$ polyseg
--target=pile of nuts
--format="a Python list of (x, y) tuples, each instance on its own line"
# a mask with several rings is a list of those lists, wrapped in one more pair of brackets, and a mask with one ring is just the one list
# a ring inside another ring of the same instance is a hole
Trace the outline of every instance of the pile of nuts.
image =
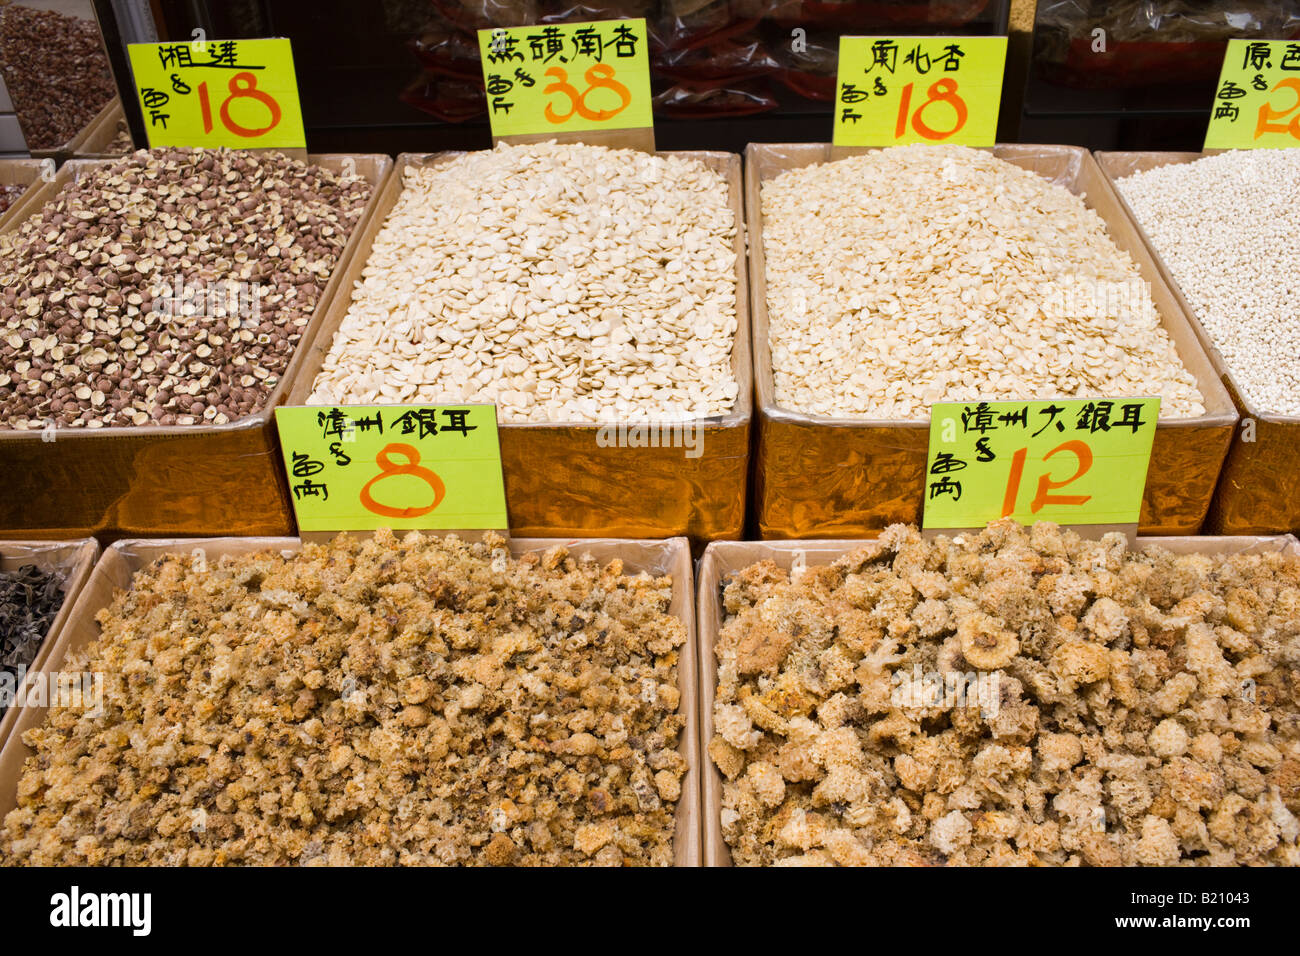
[(1198, 318), (1220, 352), (1244, 399), (1258, 411), (1300, 416), (1300, 249), (1296, 238), (1300, 225), (1300, 157), (1294, 149), (1232, 151), (1189, 162), (1166, 165), (1121, 179), (1117, 185)]
[(0, 215), (7, 211), (20, 196), (25, 192), (28, 187), (22, 184), (0, 184)]
[(17, 231), (0, 235), (0, 426), (21, 429), (67, 426), (224, 424), (260, 410), (282, 375), (372, 191), (360, 176), (346, 176), (278, 154), (172, 149), (146, 152), (87, 169)]
[(975, 535), (924, 540), (915, 529), (893, 525), (876, 541), (824, 567), (809, 567), (792, 577), (768, 560), (737, 573), (724, 590), (725, 620), (717, 640), (717, 691), (710, 754), (724, 775), (721, 825), (735, 863), (799, 865), (1300, 865), (1300, 671), (1300, 556), (1278, 552), (1207, 555), (1128, 551), (1123, 534), (1088, 542), (1047, 522), (1027, 530), (1007, 519)]
[(739, 391), (731, 366), (732, 345), (737, 331), (735, 222), (725, 178), (693, 159), (590, 146), (547, 143), (468, 153), (435, 166), (406, 168), (403, 191), (377, 236), (349, 308), (316, 381), (308, 403), (495, 402), (502, 422), (678, 421), (727, 414)]
[(1107, 235), (1104, 221), (1078, 197), (1029, 170), (966, 146), (900, 146), (785, 172), (761, 186), (771, 356), (777, 401), (784, 408), (811, 414), (901, 420), (924, 418), (931, 402), (1159, 395), (1162, 417), (1196, 417), (1205, 411), (1195, 379), (1182, 363), (1134, 263)]
[(0, 7), (0, 67), (29, 150), (53, 150), (68, 144), (117, 93), (97, 25), (93, 21), (13, 4)]
[(670, 864), (685, 760), (677, 749), (682, 725), (676, 667), (686, 628), (670, 609), (672, 579), (624, 574), (621, 560), (604, 565), (558, 548), (513, 559), (498, 535), (474, 544), (380, 531), (366, 542), (346, 536), (287, 556), (271, 551), (200, 561), (189, 555), (163, 557), (136, 574), (131, 588), (98, 614), (103, 635), (62, 669), (103, 674), (103, 702), (51, 707), (44, 725), (23, 735), (34, 751), (18, 781), (18, 804), (0, 827), (0, 861), (11, 864), (485, 865)]

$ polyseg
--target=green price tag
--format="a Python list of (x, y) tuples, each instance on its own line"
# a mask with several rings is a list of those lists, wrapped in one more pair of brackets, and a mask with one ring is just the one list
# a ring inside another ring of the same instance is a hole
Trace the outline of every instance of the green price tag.
[(1216, 91), (1204, 145), (1205, 149), (1231, 149), (1300, 147), (1300, 42), (1232, 39), (1228, 43)]
[(478, 37), (492, 133), (496, 137), (652, 127), (647, 29), (644, 18), (478, 30)]
[(944, 143), (979, 147), (995, 145), (1007, 47), (1007, 37), (877, 37), (841, 36), (840, 41), (833, 133), (833, 145), (878, 147), (915, 143)]
[(1160, 406), (1160, 398), (1129, 398), (1112, 400), (1074, 399), (956, 403), (937, 403), (932, 406), (925, 486), (924, 528), (979, 528), (996, 518), (1011, 517), (1026, 525), (1043, 519), (1069, 525), (1136, 525)]
[(128, 52), (150, 146), (258, 148), (305, 148), (306, 142), (290, 39), (276, 38), (129, 44)]
[(278, 408), (275, 415), (288, 482), (300, 531), (332, 531), (377, 529), (504, 530), (508, 527), (495, 407), (491, 405), (428, 406), (422, 405), (388, 405), (380, 406), (295, 406)]

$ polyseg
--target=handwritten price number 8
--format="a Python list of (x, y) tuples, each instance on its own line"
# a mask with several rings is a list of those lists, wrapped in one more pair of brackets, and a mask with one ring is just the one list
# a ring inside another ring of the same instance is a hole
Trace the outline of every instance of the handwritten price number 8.
[[(380, 472), (363, 487), (359, 497), (363, 506), (373, 513), (386, 517), (399, 518), (413, 518), (427, 514), (437, 508), (445, 496), (445, 485), (435, 472), (420, 466), (421, 455), (414, 446), (404, 443), (389, 443), (375, 456)], [(421, 479), (432, 489), (434, 496), (432, 504), (424, 507), (396, 507), (376, 502), (371, 489), (379, 482), (396, 475), (408, 475)], [(405, 464), (395, 463), (393, 455), (402, 455), (406, 460)]]
[[(277, 101), (264, 91), (257, 89), (257, 79), (255, 73), (243, 71), (233, 75), (228, 84), (229, 96), (223, 101), (219, 109), (219, 116), (224, 126), (231, 132), (241, 137), (252, 138), (263, 135), (276, 127), (281, 120), (281, 108)], [(255, 100), (267, 108), (271, 120), (265, 127), (251, 128), (242, 126), (233, 121), (229, 112), (232, 101), (243, 98)], [(205, 80), (198, 87), (204, 132), (211, 133), (214, 128), (211, 103), (207, 84)]]
[[(958, 94), (958, 85), (956, 79), (945, 77), (931, 84), (927, 90), (927, 98), (911, 115), (910, 125), (920, 136), (933, 141), (943, 140), (953, 135), (963, 128), (969, 118), (966, 103)], [(955, 113), (956, 121), (951, 129), (943, 130), (934, 128), (924, 121), (923, 116), (929, 106), (940, 102), (948, 104)], [(911, 106), (914, 83), (908, 83), (902, 91), (895, 129), (895, 139), (902, 138), (906, 131)]]
[[(552, 77), (555, 81), (544, 88), (544, 94), (559, 93), (569, 98), (571, 107), (568, 113), (558, 114), (549, 102), (544, 109), (545, 119), (554, 124), (564, 123), (576, 114), (590, 121), (603, 121), (611, 118), (624, 110), (631, 102), (631, 94), (627, 87), (613, 79), (615, 72), (614, 68), (606, 64), (595, 64), (585, 72), (584, 77), (588, 85), (581, 93), (569, 83), (566, 71), (558, 67), (553, 67), (545, 71), (545, 76)], [(620, 106), (610, 110), (593, 110), (586, 105), (586, 98), (594, 89), (610, 89), (620, 99)]]
[[(1047, 473), (1039, 477), (1037, 493), (1030, 503), (1030, 512), (1037, 514), (1045, 505), (1082, 505), (1091, 499), (1090, 495), (1051, 494), (1052, 490), (1066, 487), (1086, 474), (1093, 465), (1093, 454), (1088, 445), (1079, 440), (1069, 440), (1046, 453), (1042, 459), (1044, 463), (1059, 453), (1070, 452), (1077, 458), (1077, 467), (1073, 476), (1061, 481), (1053, 481)], [(1001, 517), (1007, 517), (1015, 513), (1027, 455), (1027, 448), (1023, 448), (1014, 453), (1005, 492)]]
[[(1295, 102), (1287, 109), (1279, 111), (1275, 110), (1266, 102), (1260, 106), (1254, 136), (1255, 140), (1267, 133), (1276, 133), (1289, 134), (1296, 139), (1300, 139), (1300, 78), (1290, 77), (1278, 81), (1270, 91), (1270, 95), (1282, 88), (1291, 89), (1295, 95)], [(1272, 121), (1283, 119), (1293, 111), (1297, 115), (1286, 125)]]

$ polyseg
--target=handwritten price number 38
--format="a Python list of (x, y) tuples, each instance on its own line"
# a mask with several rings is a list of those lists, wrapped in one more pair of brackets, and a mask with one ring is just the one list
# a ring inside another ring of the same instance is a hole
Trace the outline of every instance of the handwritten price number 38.
[[(248, 70), (234, 74), (228, 83), (229, 96), (220, 104), (219, 113), (222, 124), (233, 134), (247, 138), (256, 138), (274, 129), (281, 120), (281, 108), (275, 98), (257, 87), (257, 76)], [(230, 104), (237, 99), (251, 99), (263, 105), (269, 112), (269, 123), (262, 127), (251, 128), (240, 125), (230, 117)], [(205, 134), (213, 132), (214, 124), (208, 84), (205, 80), (198, 85), (199, 101)]]
[[(1300, 141), (1300, 78), (1288, 77), (1278, 81), (1270, 91), (1270, 95), (1283, 88), (1291, 90), (1295, 95), (1295, 101), (1289, 108), (1280, 111), (1274, 110), (1267, 101), (1259, 107), (1257, 123), (1254, 135), (1255, 140), (1267, 133), (1275, 133), (1288, 134)], [(1297, 113), (1287, 125), (1273, 121), (1283, 120), (1292, 112)]]
[[(631, 103), (632, 97), (627, 87), (615, 80), (616, 70), (608, 64), (595, 64), (585, 72), (584, 77), (588, 85), (581, 93), (568, 82), (567, 71), (557, 66), (546, 70), (544, 75), (553, 78), (554, 82), (544, 87), (543, 94), (559, 93), (568, 98), (570, 108), (567, 113), (558, 113), (552, 103), (547, 103), (544, 112), (546, 119), (553, 124), (562, 124), (576, 114), (590, 121), (606, 121), (621, 112)], [(586, 103), (587, 96), (595, 89), (609, 89), (620, 99), (620, 105), (613, 109), (605, 110), (591, 109)]]
[[(945, 77), (934, 82), (928, 87), (925, 100), (912, 112), (912, 101), (915, 83), (908, 83), (902, 90), (894, 133), (895, 139), (902, 138), (906, 132), (910, 113), (910, 124), (917, 134), (929, 140), (936, 141), (946, 139), (961, 130), (967, 122), (968, 112), (966, 103), (958, 93), (958, 82), (950, 77)], [(937, 103), (944, 103), (950, 106), (955, 115), (955, 124), (949, 129), (934, 128), (925, 121), (924, 116), (928, 108)]]
[[(1089, 445), (1077, 439), (1064, 442), (1046, 453), (1042, 458), (1045, 463), (1059, 453), (1072, 453), (1076, 459), (1076, 471), (1072, 476), (1061, 481), (1053, 481), (1048, 473), (1039, 477), (1037, 492), (1030, 503), (1030, 512), (1037, 514), (1045, 505), (1082, 505), (1091, 499), (1091, 495), (1052, 494), (1053, 490), (1066, 487), (1085, 475), (1093, 465), (1093, 455)], [(1027, 456), (1027, 448), (1022, 448), (1014, 453), (1005, 491), (1001, 516), (1007, 517), (1015, 513)]]

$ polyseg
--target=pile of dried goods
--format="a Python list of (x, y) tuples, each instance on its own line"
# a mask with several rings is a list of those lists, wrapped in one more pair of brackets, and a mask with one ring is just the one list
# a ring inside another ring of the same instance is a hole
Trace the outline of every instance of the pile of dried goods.
[(1194, 417), (1205, 412), (1196, 381), (1182, 363), (1135, 264), (1108, 236), (1103, 220), (1076, 195), (1029, 170), (970, 148), (920, 145), (891, 148), (785, 172), (761, 186), (771, 358), (778, 404), (803, 413), (898, 420), (924, 418), (931, 402), (1067, 397), (1161, 396), (1161, 417)]
[(876, 542), (793, 580), (769, 560), (744, 569), (724, 588), (726, 619), (717, 642), (717, 692), (710, 754), (725, 776), (721, 827), (737, 864), (1171, 865), (1300, 864), (1300, 558), (1278, 552), (1222, 555), (1129, 552), (1121, 534), (1090, 542), (1046, 522), (1027, 530), (1005, 520), (977, 535), (924, 541), (914, 529), (894, 525)]
[(432, 167), (407, 167), (404, 190), (380, 231), (348, 310), (314, 386), (310, 404), (397, 402), (495, 402), (502, 422), (678, 420), (727, 414), (739, 393), (730, 358), (737, 329), (735, 222), (725, 179), (697, 160), (592, 146), (548, 143), (469, 153)]
[(1246, 401), (1261, 411), (1300, 416), (1300, 250), (1295, 238), (1300, 227), (1300, 156), (1294, 149), (1231, 151), (1184, 164), (1169, 164), (1119, 180), (1117, 185), (1227, 364)]
[(18, 805), (0, 829), (0, 859), (13, 864), (669, 864), (685, 760), (676, 750), (681, 727), (676, 655), (686, 636), (683, 623), (669, 613), (672, 579), (625, 575), (620, 560), (604, 566), (559, 548), (514, 559), (499, 536), (474, 544), (381, 532), (365, 543), (345, 536), (290, 556), (264, 552), (197, 563), (190, 557), (163, 557), (136, 575), (132, 587), (98, 615), (103, 636), (65, 667), (104, 674), (103, 713), (73, 707), (52, 709), (45, 724), (23, 736), (33, 750), (18, 785)]
[(11, 4), (0, 7), (0, 67), (29, 150), (55, 150), (69, 143), (117, 93), (97, 25), (91, 20)]
[[(59, 572), (44, 570), (34, 565), (25, 565), (14, 571), (0, 571), (0, 687), (5, 687), (7, 693), (13, 693), (22, 679), (22, 674), (34, 661), (64, 600), (64, 575)], [(7, 701), (0, 701), (0, 715), (5, 709)]]
[(6, 212), (21, 195), (25, 192), (28, 186), (20, 184), (0, 184), (0, 214)]
[(372, 191), (369, 183), (357, 176), (346, 176), (278, 154), (178, 149), (146, 152), (87, 170), (17, 230), (0, 238), (0, 427), (161, 425), (223, 424), (260, 410), (283, 373)]

